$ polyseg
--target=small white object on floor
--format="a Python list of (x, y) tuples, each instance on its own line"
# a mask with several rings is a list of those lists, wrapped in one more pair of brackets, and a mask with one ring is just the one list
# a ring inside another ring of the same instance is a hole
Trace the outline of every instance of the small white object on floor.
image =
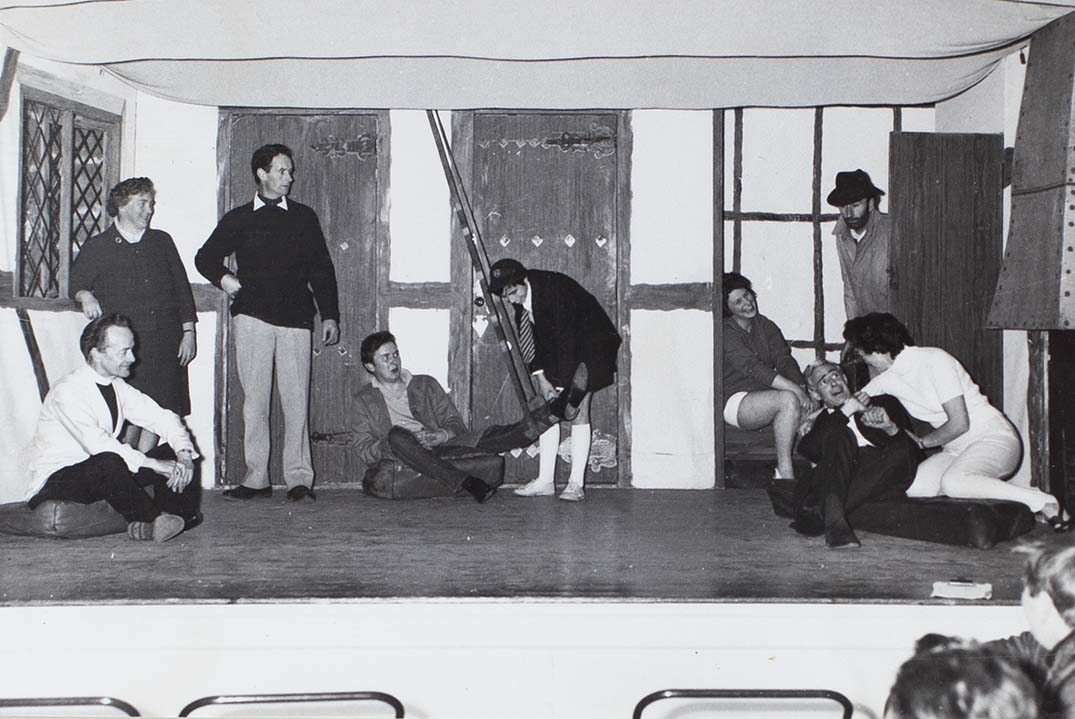
[(938, 581), (933, 583), (933, 588), (931, 596), (936, 598), (965, 599), (971, 600), (992, 598), (992, 583), (980, 583), (965, 581)]

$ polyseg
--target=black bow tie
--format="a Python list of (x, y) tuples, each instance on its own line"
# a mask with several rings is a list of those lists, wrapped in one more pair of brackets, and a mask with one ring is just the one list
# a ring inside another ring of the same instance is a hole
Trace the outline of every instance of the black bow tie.
[(282, 201), (282, 197), (278, 197), (274, 199), (269, 199), (259, 194), (258, 195), (259, 199), (266, 205), (273, 206), (279, 206)]

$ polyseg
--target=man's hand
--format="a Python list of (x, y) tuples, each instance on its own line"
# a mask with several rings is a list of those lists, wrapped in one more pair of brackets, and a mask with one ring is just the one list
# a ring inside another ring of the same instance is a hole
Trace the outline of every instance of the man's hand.
[(84, 316), (89, 320), (93, 320), (99, 318), (102, 314), (102, 309), (100, 304), (96, 297), (89, 290), (82, 290), (76, 293), (76, 300), (80, 302)]
[(853, 396), (846, 401), (840, 408), (840, 410), (845, 416), (850, 417), (855, 414), (866, 412), (867, 408), (866, 405), (860, 401), (857, 396)]
[(892, 421), (883, 407), (876, 406), (867, 408), (862, 417), (862, 421), (864, 425), (884, 431), (889, 436), (894, 436), (898, 433), (899, 429), (896, 424)]
[(336, 344), (339, 340), (339, 329), (338, 322), (332, 319), (322, 320), (322, 340), (325, 346)]
[(197, 353), (197, 346), (196, 335), (194, 331), (184, 331), (177, 354), (179, 365), (185, 367), (193, 360)]
[(818, 414), (812, 414), (804, 417), (801, 421), (797, 429), (797, 435), (800, 439), (810, 432), (815, 423)]
[(428, 449), (445, 443), (448, 438), (448, 432), (442, 429), (436, 430), (426, 430), (425, 429), (414, 432), (414, 436), (422, 446)]
[(859, 392), (855, 393), (854, 398), (864, 406), (869, 406), (872, 400), (871, 396), (861, 389)]
[(184, 491), (194, 477), (194, 472), (192, 454), (188, 451), (179, 451), (176, 462), (173, 462), (173, 471), (167, 483), (168, 487), (173, 491), (178, 493)]
[(220, 286), (222, 290), (228, 294), (229, 298), (234, 299), (242, 288), (241, 283), (237, 277), (231, 274), (225, 274), (220, 280)]

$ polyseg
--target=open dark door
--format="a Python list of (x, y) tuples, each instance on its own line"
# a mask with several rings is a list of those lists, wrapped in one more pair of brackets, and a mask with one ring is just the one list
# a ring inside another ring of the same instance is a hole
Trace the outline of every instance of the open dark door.
[(959, 359), (994, 406), (1003, 408), (1002, 339), (1000, 331), (985, 329), (1002, 254), (1002, 180), (1003, 140), (1000, 134), (893, 133), (890, 137), (890, 209), (894, 230), (892, 250), (897, 313), (919, 345), (940, 347)]
[[(318, 484), (359, 481), (365, 468), (348, 441), (354, 391), (369, 381), (360, 359), (359, 345), (364, 336), (381, 328), (377, 286), (377, 236), (385, 231), (378, 218), (385, 189), (378, 184), (384, 181), (388, 135), (388, 113), (366, 112), (271, 111), (234, 109), (221, 112), (218, 154), (221, 162), (221, 213), (252, 198), (255, 188), (249, 165), (252, 151), (264, 143), (281, 142), (293, 150), (297, 178), (291, 196), (317, 211), (335, 267), (339, 293), (341, 338), (337, 346), (325, 347), (320, 342), (320, 325), (314, 327), (309, 422), (312, 458)], [(219, 413), (219, 478), (239, 484), (244, 474), (242, 393), (234, 363), (234, 346), (228, 332), (230, 323), (222, 321), (227, 358), (222, 376), (222, 407)], [(282, 423), (275, 388), (271, 421), (272, 440), (269, 474), (274, 484), (282, 483), (281, 465)]]

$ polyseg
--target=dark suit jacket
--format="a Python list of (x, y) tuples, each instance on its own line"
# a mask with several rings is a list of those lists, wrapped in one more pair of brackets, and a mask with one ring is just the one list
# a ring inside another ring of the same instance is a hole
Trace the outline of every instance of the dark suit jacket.
[[(528, 270), (534, 322), (535, 359), (530, 366), (531, 371), (543, 370), (548, 380), (555, 386), (568, 386), (579, 362), (586, 360), (589, 372), (589, 390), (594, 391), (613, 384), (617, 363), (617, 355), (621, 340), (616, 328), (597, 299), (573, 279), (561, 273), (539, 270)], [(516, 321), (522, 311), (521, 305), (515, 305)]]
[[(818, 416), (811, 430), (799, 441), (798, 452), (815, 463), (820, 461), (820, 452), (825, 437), (828, 432), (847, 428), (849, 420), (840, 410), (830, 412), (826, 408)], [(888, 395), (881, 395), (871, 399), (871, 405), (882, 406), (896, 425), (901, 429), (911, 429), (911, 421), (907, 412), (897, 399)], [(869, 427), (861, 422), (861, 415), (855, 415), (854, 419), (859, 430), (865, 438), (879, 448), (883, 448), (893, 442), (900, 439), (899, 435), (891, 437), (880, 429)]]

